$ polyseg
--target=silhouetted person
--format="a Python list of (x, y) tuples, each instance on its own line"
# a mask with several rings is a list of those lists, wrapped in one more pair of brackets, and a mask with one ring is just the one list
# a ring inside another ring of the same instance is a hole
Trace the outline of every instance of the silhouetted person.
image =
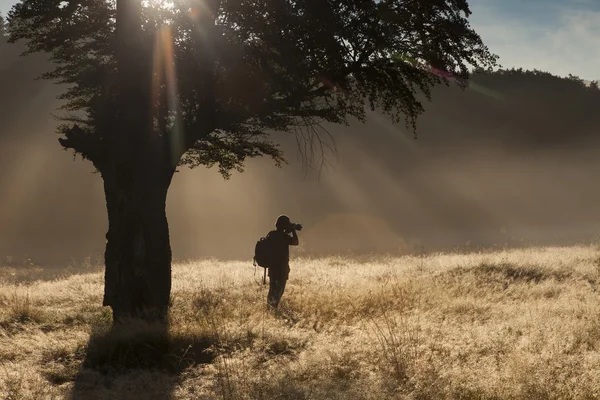
[(284, 292), (289, 275), (289, 246), (298, 246), (299, 240), (296, 231), (297, 225), (291, 223), (290, 218), (285, 215), (281, 215), (276, 222), (276, 230), (269, 232), (267, 238), (272, 241), (271, 248), (274, 254), (273, 261), (268, 269), (269, 283), (269, 290), (267, 299), (268, 309), (276, 309)]

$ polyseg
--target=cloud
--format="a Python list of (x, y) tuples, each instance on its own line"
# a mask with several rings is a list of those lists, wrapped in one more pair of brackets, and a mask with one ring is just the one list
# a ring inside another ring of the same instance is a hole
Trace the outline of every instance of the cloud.
[(473, 10), (472, 25), (492, 51), (500, 56), (500, 62), (505, 68), (522, 67), (526, 69), (538, 69), (562, 76), (572, 74), (590, 80), (600, 78), (600, 11), (584, 9), (585, 0), (574, 2), (579, 6), (545, 8), (542, 15), (530, 9), (528, 13), (515, 14), (518, 12), (510, 9), (499, 10), (480, 3)]

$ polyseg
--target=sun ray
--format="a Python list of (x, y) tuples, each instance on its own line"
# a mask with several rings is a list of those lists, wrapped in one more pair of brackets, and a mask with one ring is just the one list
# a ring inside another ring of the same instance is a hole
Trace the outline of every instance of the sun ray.
[[(171, 158), (176, 165), (182, 152), (183, 148), (183, 132), (181, 123), (179, 123), (180, 115), (178, 107), (178, 91), (177, 87), (178, 83), (176, 76), (174, 51), (172, 30), (170, 26), (164, 25), (158, 33), (155, 45), (154, 56), (153, 93), (153, 103), (157, 109), (155, 109), (155, 117), (158, 121), (159, 127), (163, 124), (164, 126), (161, 133), (169, 135), (171, 154)], [(162, 115), (162, 110), (166, 105), (166, 115)]]

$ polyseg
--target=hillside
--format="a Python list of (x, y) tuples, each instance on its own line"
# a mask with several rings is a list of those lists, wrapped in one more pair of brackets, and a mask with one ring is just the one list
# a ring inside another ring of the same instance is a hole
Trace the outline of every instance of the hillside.
[(280, 315), (266, 314), (264, 308), (266, 289), (258, 284), (260, 278), (247, 263), (208, 261), (175, 265), (172, 316), (168, 331), (140, 325), (138, 329), (110, 332), (107, 310), (101, 308), (102, 274), (95, 266), (78, 266), (66, 271), (1, 267), (0, 276), (0, 399), (126, 399), (135, 397), (146, 399), (568, 399), (591, 399), (600, 397), (600, 303), (598, 295), (600, 253), (596, 247), (538, 248), (467, 254), (450, 253), (411, 257), (354, 260), (342, 258), (295, 260)]

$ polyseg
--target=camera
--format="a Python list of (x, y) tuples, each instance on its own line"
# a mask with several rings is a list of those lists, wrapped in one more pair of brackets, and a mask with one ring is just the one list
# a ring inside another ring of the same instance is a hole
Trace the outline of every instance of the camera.
[(290, 229), (297, 230), (297, 231), (301, 231), (303, 227), (302, 226), (301, 224), (294, 223), (290, 223)]

